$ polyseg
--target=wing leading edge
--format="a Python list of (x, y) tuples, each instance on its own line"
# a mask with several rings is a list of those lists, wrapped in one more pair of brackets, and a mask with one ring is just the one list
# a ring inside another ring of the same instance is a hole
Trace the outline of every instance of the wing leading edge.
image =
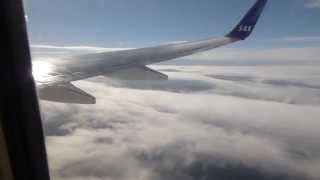
[[(146, 67), (146, 65), (169, 60), (198, 53), (236, 42), (248, 38), (253, 31), (260, 17), (267, 2), (267, 0), (257, 0), (256, 2), (247, 13), (235, 27), (232, 31), (225, 36), (220, 38), (212, 38), (204, 40), (180, 43), (146, 48), (125, 50), (112, 52), (90, 54), (68, 58), (63, 66), (63, 70), (59, 70), (61, 64), (56, 66), (57, 71), (61, 72), (65, 71), (69, 73), (68, 80), (69, 84), (66, 85), (66, 80), (61, 80), (61, 83), (55, 81), (50, 87), (50, 82), (46, 82), (46, 88), (40, 88), (40, 98), (47, 100), (60, 102), (73, 103), (90, 104), (95, 103), (94, 98), (90, 95), (79, 89), (71, 85), (69, 82), (100, 75), (107, 76), (113, 78), (129, 80), (160, 80), (167, 79), (167, 76)], [(69, 96), (72, 92), (72, 100), (63, 101), (65, 96), (60, 98), (58, 94), (64, 94)], [(83, 75), (81, 77), (77, 76), (70, 76), (70, 74), (79, 74), (79, 73)], [(54, 93), (53, 90), (57, 91), (61, 93)], [(42, 89), (46, 93), (41, 93)]]

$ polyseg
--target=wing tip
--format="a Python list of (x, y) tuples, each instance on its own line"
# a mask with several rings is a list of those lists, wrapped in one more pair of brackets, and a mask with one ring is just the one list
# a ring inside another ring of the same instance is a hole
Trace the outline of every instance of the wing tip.
[(250, 35), (253, 31), (264, 9), (268, 1), (269, 0), (257, 0), (256, 2), (242, 19), (232, 31), (225, 36), (236, 39), (244, 40), (248, 37), (250, 36)]

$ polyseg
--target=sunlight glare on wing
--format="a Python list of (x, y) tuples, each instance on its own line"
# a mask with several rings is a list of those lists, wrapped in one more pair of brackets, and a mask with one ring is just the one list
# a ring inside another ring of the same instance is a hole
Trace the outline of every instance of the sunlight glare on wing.
[(40, 81), (41, 82), (46, 80), (49, 76), (53, 69), (51, 64), (49, 62), (41, 61), (34, 61), (32, 65), (33, 67), (33, 71), (32, 73), (36, 81)]

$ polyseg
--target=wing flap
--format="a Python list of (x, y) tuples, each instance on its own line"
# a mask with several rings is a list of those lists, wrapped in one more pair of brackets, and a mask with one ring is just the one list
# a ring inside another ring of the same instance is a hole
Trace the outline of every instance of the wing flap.
[(43, 100), (65, 103), (87, 104), (95, 104), (96, 102), (96, 98), (91, 95), (76, 87), (70, 83), (66, 83), (68, 84), (61, 84), (53, 86), (46, 87), (39, 90), (39, 97)]
[(168, 78), (168, 76), (162, 73), (149, 68), (145, 66), (141, 66), (137, 67), (130, 67), (125, 69), (121, 69), (107, 74), (105, 76), (110, 78), (122, 80), (167, 80)]

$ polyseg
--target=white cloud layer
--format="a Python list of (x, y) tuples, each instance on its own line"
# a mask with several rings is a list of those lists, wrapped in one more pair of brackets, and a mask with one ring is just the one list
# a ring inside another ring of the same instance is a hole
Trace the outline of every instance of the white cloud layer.
[(273, 41), (284, 42), (309, 42), (307, 43), (314, 42), (320, 42), (320, 37), (318, 36), (298, 36), (296, 37), (288, 37), (273, 39)]
[[(259, 91), (258, 84), (237, 83), (237, 81), (205, 78), (198, 76), (169, 73), (175, 80), (176, 86), (165, 83), (157, 88), (146, 85), (141, 89), (134, 89), (129, 85), (117, 85), (102, 78), (89, 82), (75, 83), (80, 87), (97, 96), (99, 104), (91, 106), (67, 105), (43, 102), (42, 107), (46, 117), (45, 123), (51, 168), (54, 176), (63, 179), (179, 179), (183, 178), (192, 179), (198, 179), (191, 174), (197, 164), (206, 167), (198, 173), (209, 179), (215, 176), (211, 171), (220, 171), (225, 168), (229, 172), (238, 167), (245, 168), (238, 175), (250, 172), (260, 174), (256, 177), (283, 177), (280, 179), (297, 179), (304, 178), (315, 179), (320, 177), (319, 170), (320, 166), (319, 151), (320, 143), (317, 139), (320, 135), (318, 130), (319, 124), (318, 118), (320, 114), (319, 106), (311, 106), (291, 105), (281, 99), (290, 98), (294, 93), (290, 91), (290, 87), (282, 89), (274, 85), (270, 85), (270, 94), (264, 94), (269, 91)], [(266, 101), (271, 94), (275, 91), (286, 91), (287, 93)], [(207, 89), (201, 89), (202, 83), (208, 83), (212, 87)], [(192, 80), (193, 84), (185, 85), (183, 81)], [(246, 96), (241, 96), (244, 89), (248, 91)], [(182, 92), (189, 87), (189, 93)], [(303, 99), (303, 94), (299, 98)]]
[(189, 57), (189, 59), (214, 60), (246, 60), (259, 61), (263, 60), (274, 61), (319, 61), (319, 55), (320, 47), (306, 47), (304, 48), (279, 48), (263, 49), (259, 49), (255, 50), (249, 49), (226, 48), (216, 49), (216, 50), (194, 55)]
[[(299, 66), (293, 65), (251, 66), (243, 64), (239, 66), (191, 66), (185, 65), (164, 65), (151, 67), (169, 75), (169, 81), (153, 82), (144, 81), (118, 82), (101, 77), (85, 81), (75, 82), (74, 84), (97, 97), (97, 105), (80, 105), (62, 104), (42, 101), (41, 105), (44, 117), (44, 123), (51, 173), (55, 180), (127, 180), (131, 179), (152, 180), (166, 179), (170, 180), (183, 179), (191, 180), (202, 179), (231, 179), (302, 180), (315, 180), (320, 178), (320, 133), (319, 129), (320, 105), (320, 76), (319, 65)], [(245, 60), (256, 60), (263, 58), (281, 61), (290, 60), (305, 61), (294, 56), (315, 60), (316, 49), (311, 48), (297, 49), (250, 50), (224, 49), (202, 55), (190, 57), (191, 61), (222, 59), (233, 60), (237, 58)], [(313, 55), (300, 55), (307, 52)], [(232, 53), (234, 55), (228, 55), (227, 50)], [(269, 53), (281, 53), (276, 55)]]

